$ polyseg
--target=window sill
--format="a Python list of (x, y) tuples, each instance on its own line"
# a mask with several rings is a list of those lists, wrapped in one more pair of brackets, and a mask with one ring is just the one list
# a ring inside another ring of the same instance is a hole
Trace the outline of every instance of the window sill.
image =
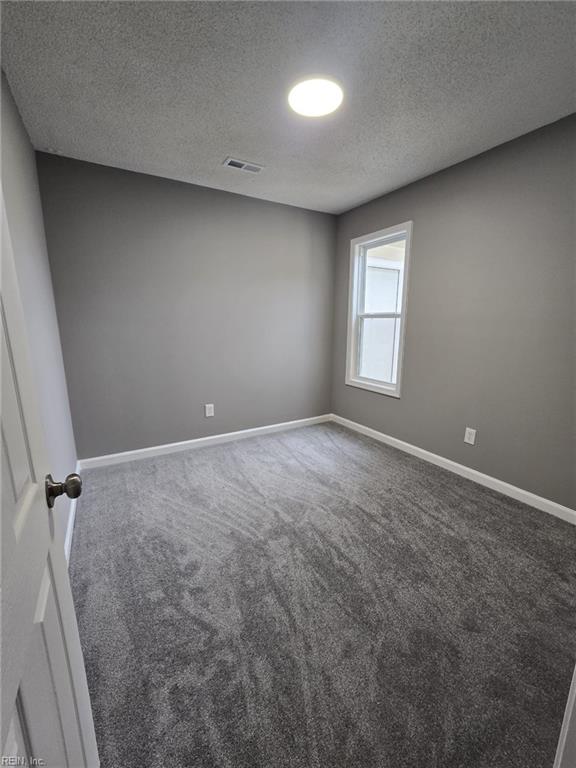
[(398, 399), (400, 399), (400, 389), (399, 385), (394, 386), (392, 385), (387, 385), (372, 381), (347, 377), (345, 382), (347, 386), (350, 386), (367, 390)]

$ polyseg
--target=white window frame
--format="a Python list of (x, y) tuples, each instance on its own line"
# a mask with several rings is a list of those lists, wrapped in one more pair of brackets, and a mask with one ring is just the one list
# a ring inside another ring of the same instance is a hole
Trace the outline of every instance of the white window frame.
[[(350, 386), (368, 390), (400, 399), (402, 378), (406, 324), (406, 317), (410, 263), (412, 228), (413, 222), (409, 221), (401, 224), (371, 233), (351, 240), (350, 249), (349, 299), (348, 318), (348, 327), (345, 383)], [(365, 285), (366, 248), (377, 243), (393, 242), (401, 237), (405, 239), (405, 252), (403, 272), (402, 305), (399, 312), (391, 313), (366, 313), (361, 311)], [(399, 318), (401, 323), (398, 355), (396, 384), (388, 383), (363, 377), (358, 374), (361, 318)]]

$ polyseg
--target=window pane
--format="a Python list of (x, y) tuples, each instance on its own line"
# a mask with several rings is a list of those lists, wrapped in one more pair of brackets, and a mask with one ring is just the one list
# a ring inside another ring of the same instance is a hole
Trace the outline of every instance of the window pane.
[(362, 318), (360, 322), (360, 335), (359, 376), (384, 382), (395, 384), (397, 379), (398, 357), (401, 320), (397, 318)]
[(394, 312), (398, 311), (398, 296), (400, 279), (400, 272), (396, 269), (374, 267), (367, 264), (366, 270), (365, 306), (364, 311), (368, 313), (385, 312)]
[(371, 246), (366, 249), (364, 311), (368, 313), (385, 312), (401, 312), (403, 272), (405, 249), (405, 239), (394, 242)]

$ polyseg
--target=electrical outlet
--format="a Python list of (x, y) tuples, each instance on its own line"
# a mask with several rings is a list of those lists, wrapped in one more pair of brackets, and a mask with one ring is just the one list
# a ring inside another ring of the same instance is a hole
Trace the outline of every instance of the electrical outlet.
[(214, 404), (206, 404), (204, 405), (205, 413), (205, 417), (210, 417), (214, 416), (215, 411), (214, 410)]
[(471, 428), (467, 426), (465, 429), (464, 442), (471, 445), (475, 445), (476, 435), (476, 429)]

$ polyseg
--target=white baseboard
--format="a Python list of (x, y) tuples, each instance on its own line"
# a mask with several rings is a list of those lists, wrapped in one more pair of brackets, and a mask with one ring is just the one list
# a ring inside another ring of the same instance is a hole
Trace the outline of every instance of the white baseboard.
[(336, 423), (422, 459), (503, 494), (576, 525), (576, 510), (569, 508), (525, 490), (461, 464), (378, 431), (332, 413), (331, 420)]
[(136, 460), (198, 448), (266, 434), (326, 422), (332, 419), (331, 413), (319, 416), (313, 417), (220, 434), (152, 447), (79, 460), (78, 464), (80, 469), (94, 468), (118, 464)]
[[(65, 554), (67, 563), (69, 563), (71, 550), (76, 511), (77, 499), (72, 499), (70, 505), (64, 545)], [(80, 470), (80, 465), (77, 460), (75, 471), (78, 474)]]
[(71, 502), (64, 545), (65, 554), (67, 563), (69, 563), (72, 544), (72, 540), (75, 520), (77, 499), (73, 499)]

